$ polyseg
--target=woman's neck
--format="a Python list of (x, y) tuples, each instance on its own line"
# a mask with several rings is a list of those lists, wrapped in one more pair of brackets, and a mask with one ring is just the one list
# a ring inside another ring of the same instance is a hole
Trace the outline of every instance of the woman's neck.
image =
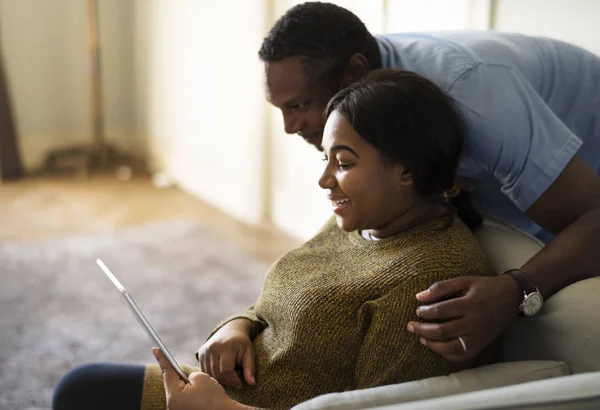
[(398, 234), (411, 228), (418, 225), (442, 216), (448, 213), (448, 209), (443, 205), (422, 199), (417, 199), (415, 203), (383, 227), (378, 229), (371, 229), (367, 231), (370, 236), (381, 239)]

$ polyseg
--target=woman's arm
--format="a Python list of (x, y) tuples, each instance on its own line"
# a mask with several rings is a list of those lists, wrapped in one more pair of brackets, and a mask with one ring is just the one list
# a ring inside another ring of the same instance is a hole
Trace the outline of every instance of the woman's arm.
[(405, 331), (408, 321), (416, 319), (416, 311), (418, 304), (414, 297), (418, 287), (417, 281), (409, 279), (382, 297), (366, 303), (363, 307), (365, 320), (368, 324), (355, 369), (354, 382), (350, 389), (360, 389), (448, 374), (461, 369), (465, 366), (449, 362), (420, 343), (419, 338)]
[[(201, 371), (206, 373), (225, 386), (231, 386), (242, 389), (244, 380), (251, 385), (255, 385), (255, 370), (256, 366), (253, 339), (268, 325), (257, 317), (254, 306), (250, 306), (242, 315), (235, 316), (225, 321), (212, 332), (206, 341), (195, 353), (196, 358), (200, 364)], [(243, 374), (239, 375), (236, 369), (242, 367)]]
[(228, 318), (218, 325), (209, 335), (206, 340), (210, 339), (212, 336), (224, 326), (230, 322), (237, 319), (246, 319), (252, 323), (250, 330), (250, 337), (254, 338), (267, 327), (267, 323), (259, 318), (256, 313), (256, 305), (252, 305), (247, 308), (242, 313)]
[[(250, 305), (245, 311), (238, 315), (233, 316), (225, 320), (216, 327), (209, 335), (206, 339), (205, 343), (209, 340), (220, 330), (225, 326), (229, 324), (234, 321), (239, 321), (239, 319), (243, 319), (248, 321), (250, 325), (247, 327), (249, 336), (252, 340), (265, 329), (269, 325), (264, 321), (257, 317), (255, 309), (255, 305)], [(196, 360), (199, 360), (198, 352), (202, 347), (195, 353)]]

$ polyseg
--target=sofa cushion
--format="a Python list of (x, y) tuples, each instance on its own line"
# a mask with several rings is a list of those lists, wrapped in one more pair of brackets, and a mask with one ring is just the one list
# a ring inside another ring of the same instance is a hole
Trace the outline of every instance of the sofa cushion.
[(543, 361), (528, 361), (526, 362), (515, 362), (499, 363), (466, 370), (446, 376), (442, 376), (404, 383), (361, 390), (323, 395), (295, 406), (293, 410), (327, 409), (332, 410), (341, 410), (362, 409), (426, 399), (521, 383), (537, 380), (551, 378), (570, 374), (570, 367), (565, 362)]

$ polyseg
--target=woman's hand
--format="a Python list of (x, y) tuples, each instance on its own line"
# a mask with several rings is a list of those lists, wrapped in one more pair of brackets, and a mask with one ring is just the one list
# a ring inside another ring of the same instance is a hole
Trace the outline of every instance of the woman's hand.
[(156, 358), (163, 373), (163, 378), (167, 401), (167, 408), (170, 410), (229, 410), (238, 409), (239, 404), (228, 397), (223, 388), (218, 382), (205, 373), (195, 372), (189, 375), (190, 384), (186, 384), (178, 375), (159, 349), (155, 347), (151, 351)]
[(243, 377), (248, 384), (255, 385), (254, 372), (255, 374), (255, 356), (253, 344), (250, 336), (253, 325), (251, 321), (242, 318), (233, 320), (225, 325), (210, 338), (198, 352), (198, 356), (201, 370), (211, 376), (223, 385), (229, 385), (241, 389), (243, 385), (242, 381), (236, 372), (236, 365), (242, 367), (243, 371)]

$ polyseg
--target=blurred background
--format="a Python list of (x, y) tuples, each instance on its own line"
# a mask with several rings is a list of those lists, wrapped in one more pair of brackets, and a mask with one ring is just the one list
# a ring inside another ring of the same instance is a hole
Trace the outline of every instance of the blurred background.
[[(332, 211), (317, 182), (322, 170), (321, 154), (298, 137), (285, 135), (280, 114), (264, 101), (263, 68), (256, 55), (262, 40), (278, 17), (299, 1), (281, 0), (0, 0), (0, 280), (0, 364), (0, 408), (48, 409), (53, 389), (63, 373), (73, 366), (90, 361), (149, 362), (149, 341), (94, 263), (101, 256), (127, 286), (174, 355), (185, 363), (195, 362), (192, 355), (215, 324), (256, 299), (268, 264), (315, 233)], [(600, 0), (340, 0), (331, 1), (356, 13), (373, 33), (470, 29), (512, 31), (561, 39), (600, 54)]]
[[(297, 137), (284, 135), (280, 115), (265, 103), (263, 91), (263, 71), (256, 54), (261, 42), (273, 22), (290, 7), (301, 2), (286, 0), (225, 0), (217, 2), (201, 0), (99, 0), (97, 7), (101, 70), (100, 74), (104, 136), (108, 142), (126, 154), (144, 161), (150, 174), (158, 173), (162, 184), (171, 184), (238, 221), (251, 225), (270, 226), (299, 240), (310, 237), (330, 213), (329, 205), (318, 188), (317, 181), (322, 166), (319, 154)], [(88, 45), (88, 2), (84, 0), (0, 0), (0, 43), (8, 93), (23, 167), (28, 173), (42, 170), (45, 158), (54, 149), (92, 141), (93, 112), (90, 108), (90, 57)], [(600, 54), (600, 1), (589, 0), (340, 0), (334, 2), (355, 12), (373, 33), (459, 29), (514, 31), (563, 39)], [(122, 169), (122, 179), (127, 179), (128, 169)], [(85, 185), (95, 184), (93, 177)]]

